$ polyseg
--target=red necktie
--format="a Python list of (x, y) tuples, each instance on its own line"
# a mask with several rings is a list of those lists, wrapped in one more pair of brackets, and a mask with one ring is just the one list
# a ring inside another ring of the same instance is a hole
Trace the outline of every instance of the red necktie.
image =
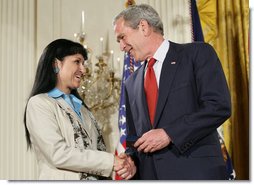
[(148, 65), (145, 78), (144, 86), (146, 97), (149, 113), (151, 123), (153, 124), (154, 123), (154, 119), (156, 110), (157, 99), (158, 95), (158, 88), (156, 78), (154, 71), (153, 66), (157, 59), (151, 58), (148, 63)]

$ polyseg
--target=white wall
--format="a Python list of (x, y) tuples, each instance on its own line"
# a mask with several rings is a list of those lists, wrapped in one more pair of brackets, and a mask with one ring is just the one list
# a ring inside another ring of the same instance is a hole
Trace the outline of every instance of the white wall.
[[(23, 124), (23, 113), (27, 98), (32, 86), (33, 81), (38, 59), (42, 51), (48, 43), (58, 38), (65, 38), (74, 40), (74, 33), (80, 32), (81, 22), (81, 11), (85, 10), (85, 28), (87, 36), (87, 43), (94, 53), (93, 61), (96, 61), (95, 56), (99, 54), (100, 50), (99, 38), (103, 37), (108, 40), (108, 50), (114, 50), (114, 56), (123, 59), (123, 55), (120, 51), (114, 37), (112, 25), (112, 20), (114, 16), (124, 8), (125, 0), (22, 0), (0, 0), (0, 104), (0, 179), (8, 179), (23, 180), (36, 179), (37, 175), (37, 168), (35, 159), (33, 153), (26, 151), (25, 135)], [(162, 17), (165, 29), (165, 38), (180, 42), (186, 42), (190, 41), (190, 31), (186, 35), (186, 30), (190, 30), (189, 10), (187, 0), (136, 0), (136, 3), (148, 3), (155, 7)], [(108, 150), (113, 152), (118, 140), (118, 129), (117, 116), (117, 112), (112, 118), (111, 126), (111, 131), (106, 133), (107, 137), (106, 141), (109, 147)], [(118, 76), (121, 76), (121, 72), (123, 61), (119, 64), (115, 63)]]
[(1, 148), (0, 169), (0, 175), (1, 179), (5, 179), (24, 178), (29, 179), (35, 176), (34, 170), (35, 166), (33, 154), (26, 152), (26, 146), (24, 134), (24, 129), (22, 121), (23, 117), (23, 111), (28, 93), (31, 87), (33, 77), (36, 64), (35, 61), (35, 30), (34, 26), (35, 18), (35, 14), (34, 10), (35, 5), (34, 1), (22, 0), (0, 0), (0, 19), (1, 23), (0, 32), (0, 39), (1, 43), (0, 48), (0, 85), (1, 89), (0, 94), (0, 100), (1, 104), (0, 109), (0, 144)]

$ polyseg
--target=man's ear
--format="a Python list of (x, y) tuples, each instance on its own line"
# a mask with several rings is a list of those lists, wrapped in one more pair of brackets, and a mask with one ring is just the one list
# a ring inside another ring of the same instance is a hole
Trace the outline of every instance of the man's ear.
[(139, 24), (141, 30), (145, 36), (149, 36), (151, 34), (152, 30), (151, 26), (149, 25), (147, 21), (142, 19)]

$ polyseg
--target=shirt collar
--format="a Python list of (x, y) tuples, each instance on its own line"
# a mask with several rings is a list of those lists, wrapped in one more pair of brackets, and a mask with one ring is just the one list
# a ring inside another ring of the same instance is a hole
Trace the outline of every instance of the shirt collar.
[(157, 61), (162, 62), (165, 60), (167, 52), (168, 52), (170, 45), (169, 41), (168, 40), (164, 40), (160, 46), (155, 53), (153, 57), (153, 59), (154, 57)]
[[(66, 98), (66, 94), (57, 88), (55, 88), (50, 91), (48, 93), (49, 96), (55, 98), (63, 97), (64, 99)], [(81, 107), (82, 101), (72, 94), (70, 94), (70, 96), (73, 100), (76, 105), (76, 103), (80, 105), (77, 107)]]
[[(56, 88), (52, 89), (52, 90), (48, 92), (48, 94), (50, 97), (57, 98), (62, 97), (66, 102), (72, 106), (70, 101), (68, 99), (66, 94), (57, 88)], [(82, 104), (82, 101), (72, 94), (68, 95), (71, 97), (69, 98), (72, 98), (74, 105), (74, 110), (77, 112), (79, 112), (81, 108)]]
[(72, 95), (70, 95), (73, 101), (75, 107), (75, 111), (81, 112), (80, 111), (82, 105), (82, 101), (75, 96), (71, 94)]
[(49, 96), (54, 98), (58, 98), (64, 95), (64, 93), (57, 88), (55, 88), (50, 91), (48, 93)]

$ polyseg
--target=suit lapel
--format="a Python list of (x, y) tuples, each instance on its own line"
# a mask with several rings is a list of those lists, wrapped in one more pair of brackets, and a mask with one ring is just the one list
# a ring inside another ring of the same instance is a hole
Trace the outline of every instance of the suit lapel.
[[(90, 133), (90, 129), (91, 121), (92, 120), (88, 119), (88, 115), (86, 113), (84, 109), (86, 108), (82, 107), (81, 110), (83, 117), (84, 120), (82, 121), (78, 115), (76, 113), (69, 105), (64, 99), (59, 99), (55, 101), (62, 106), (65, 110), (67, 112), (71, 114), (71, 115), (75, 120), (75, 121), (79, 122), (79, 123), (81, 126), (86, 132), (89, 138), (91, 138)], [(84, 121), (85, 123), (82, 122)]]
[(168, 97), (169, 91), (172, 84), (173, 78), (174, 80), (175, 73), (180, 61), (177, 61), (177, 57), (174, 44), (170, 42), (170, 47), (165, 59), (162, 67), (160, 80), (159, 89), (159, 93), (156, 110), (154, 125), (155, 128), (157, 125), (162, 112)]
[[(134, 91), (132, 92), (139, 92), (136, 94), (134, 94), (135, 99), (136, 103), (136, 107), (137, 105), (139, 112), (140, 110), (140, 115), (143, 119), (142, 118), (143, 122), (142, 128), (146, 130), (150, 130), (151, 126), (149, 123), (150, 123), (149, 116), (146, 99), (144, 88), (144, 72), (146, 64), (146, 62), (144, 62), (144, 63), (137, 74), (136, 81), (135, 79), (134, 86)], [(141, 126), (140, 124), (139, 126)]]

